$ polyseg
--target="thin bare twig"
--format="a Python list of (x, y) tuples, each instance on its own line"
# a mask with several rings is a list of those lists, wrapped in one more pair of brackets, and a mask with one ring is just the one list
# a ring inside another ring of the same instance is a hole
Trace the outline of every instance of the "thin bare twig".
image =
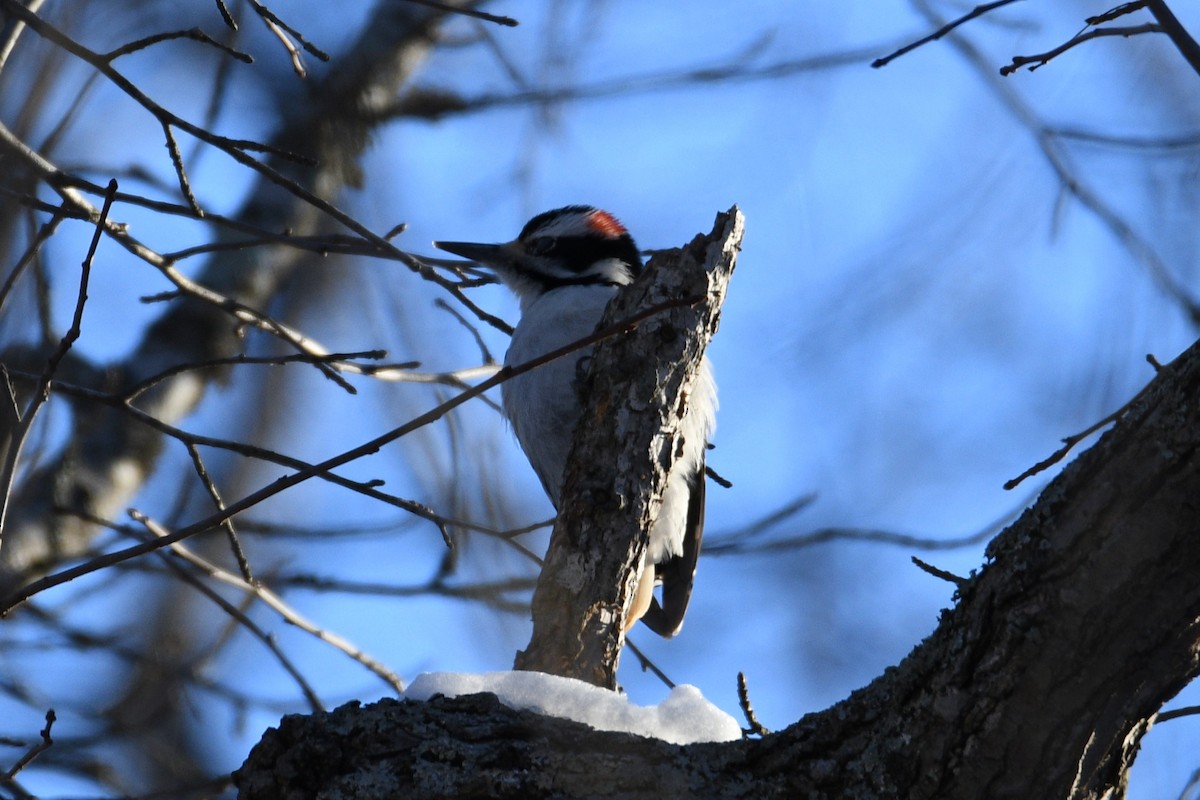
[[(224, 504), (219, 491), (207, 470), (196, 444), (188, 442), (186, 447), (196, 472), (218, 512), (224, 509)], [(244, 580), (248, 583), (254, 583), (255, 581), (250, 565), (233, 524), (232, 520), (226, 519), (220, 525), (225, 532), (230, 544), (230, 548)]]
[(1161, 712), (1155, 715), (1154, 720), (1155, 724), (1189, 716), (1195, 716), (1200, 715), (1200, 705), (1194, 705), (1169, 710)]
[[(52, 152), (66, 135), (83, 109), (86, 101), (99, 84), (99, 73), (92, 73), (82, 82), (65, 112), (61, 114), (50, 131), (41, 141), (37, 148), (42, 152)], [(118, 173), (112, 172), (109, 177), (124, 177)]]
[[(140, 94), (122, 75), (113, 79), (121, 89), (138, 93), (134, 98), (159, 119), (219, 148), (236, 161), (258, 172), (267, 179), (341, 223), (378, 250), (369, 254), (399, 261), (418, 275), (443, 289), (478, 318), (500, 331), (511, 334), (513, 328), (503, 320), (485, 311), (463, 293), (464, 284), (443, 276), (420, 259), (400, 249), (347, 214), (288, 178), (272, 167), (245, 154), (241, 149), (255, 148), (295, 160), (296, 156), (269, 145), (218, 137), (171, 114)], [(175, 269), (173, 262), (131, 236), (125, 224), (108, 222), (105, 231), (123, 247), (164, 274), (177, 287), (200, 300), (217, 306), (241, 320), (279, 336), (301, 349), (302, 336), (264, 314), (191, 280)], [(8, 146), (18, 155), (81, 217), (94, 220), (99, 212), (72, 186), (82, 186), (91, 191), (99, 190), (93, 184), (64, 172), (28, 146), (0, 122), (0, 143)], [(196, 216), (192, 209), (122, 194), (118, 199), (169, 213), (180, 213), (179, 209), (187, 208), (186, 216)], [(211, 214), (208, 219), (268, 236), (278, 236), (283, 243), (289, 243), (287, 235), (271, 234)], [(330, 371), (325, 375), (353, 394), (353, 388)], [(13, 0), (0, 0), (1, 7)]]
[(1033, 465), (1015, 478), (1005, 482), (1003, 488), (1007, 490), (1014, 488), (1027, 478), (1037, 474), (1059, 462), (1078, 444), (1092, 434), (1120, 419), (1135, 404), (1143, 397), (1150, 388), (1152, 381), (1145, 386), (1132, 398), (1112, 413), (1080, 432), (1066, 437), (1062, 439), (1064, 445), (1049, 456)]
[(226, 26), (236, 32), (239, 28), (238, 23), (229, 10), (224, 0), (215, 0), (219, 12)]
[(987, 540), (996, 531), (985, 529), (971, 535), (952, 539), (941, 539), (903, 534), (885, 530), (848, 528), (822, 528), (799, 535), (753, 544), (716, 542), (710, 546), (706, 544), (703, 549), (705, 556), (719, 556), (750, 553), (782, 552), (840, 541), (866, 542), (914, 549), (936, 551), (954, 549), (970, 546)]
[(900, 48), (886, 56), (877, 59), (870, 64), (874, 68), (881, 68), (896, 59), (926, 44), (940, 39), (964, 23), (981, 16), (993, 10), (1018, 1), (1019, 0), (996, 0), (996, 1), (979, 5), (966, 14), (948, 22), (932, 33)]
[(625, 640), (625, 647), (635, 655), (643, 672), (648, 671), (654, 675), (665, 685), (672, 690), (676, 687), (676, 683), (670, 679), (662, 669), (661, 669), (627, 636)]
[(402, 96), (391, 106), (380, 109), (379, 114), (387, 117), (404, 116), (437, 120), (449, 114), (480, 114), (496, 108), (519, 107), (601, 99), (614, 96), (629, 97), (644, 93), (660, 92), (682, 87), (720, 83), (726, 84), (780, 79), (795, 75), (838, 67), (860, 65), (880, 50), (880, 46), (867, 46), (862, 48), (764, 64), (746, 64), (742, 58), (730, 64), (628, 76), (576, 86), (543, 86), (502, 93), (498, 92), (465, 97), (439, 90), (415, 91)]
[(749, 726), (748, 728), (742, 729), (743, 739), (755, 735), (762, 737), (769, 735), (770, 731), (759, 721), (750, 702), (747, 683), (744, 672), (739, 671), (737, 678), (737, 689), (740, 707)]
[(248, 0), (251, 6), (265, 21), (273, 23), (288, 34), (296, 38), (307, 52), (324, 62), (332, 60), (328, 54), (306, 39), (300, 31), (288, 24), (258, 0)]
[[(156, 554), (171, 573), (198, 591), (224, 611), (236, 623), (248, 631), (263, 644), (295, 682), (314, 713), (318, 713), (324, 710), (324, 705), (311, 685), (291, 659), (281, 649), (273, 636), (264, 630), (241, 610), (165, 553), (160, 552)], [(147, 528), (151, 524), (149, 520), (139, 519)], [(131, 511), (131, 515), (139, 514)]]
[(438, 297), (434, 306), (451, 314), (473, 337), (480, 352), (483, 363), (487, 365), (496, 364), (496, 360), (484, 341), (477, 327), (472, 324), (461, 314), (442, 299)]
[(86, 302), (91, 269), (101, 236), (104, 230), (117, 188), (117, 180), (109, 180), (104, 202), (101, 208), (87, 253), (81, 264), (81, 273), (76, 302), (70, 327), (60, 341), (58, 348), (51, 356), (43, 373), (33, 400), (38, 405), (48, 398), (49, 386), (59, 365), (81, 333), (82, 316)]
[[(208, 99), (200, 126), (211, 131), (216, 128), (218, 119), (223, 109), (225, 99), (229, 97), (234, 63), (240, 63), (232, 59), (218, 59), (214, 65), (211, 86), (208, 92)], [(186, 161), (193, 162), (201, 156), (206, 143), (193, 139), (191, 151)], [(224, 45), (231, 49), (238, 38), (238, 32), (236, 26), (231, 30), (224, 31)]]
[(1092, 16), (1085, 18), (1085, 22), (1089, 25), (1100, 25), (1106, 22), (1109, 22), (1144, 8), (1147, 4), (1147, 0), (1132, 0), (1132, 2), (1127, 2), (1117, 6), (1101, 14)]
[(719, 542), (716, 549), (741, 546), (769, 531), (781, 523), (791, 518), (815, 502), (817, 495), (813, 493), (807, 493), (762, 516), (758, 519), (733, 532), (710, 537), (710, 545)]
[[(290, 606), (277, 594), (259, 582), (251, 583), (213, 564), (176, 541), (168, 543), (171, 551), (212, 578), (254, 596), (280, 615), (285, 621), (340, 651), (372, 672), (399, 693), (404, 691), (404, 682), (392, 671), (341, 636), (325, 630), (313, 623)], [(131, 511), (131, 516), (146, 527), (160, 542), (168, 540), (172, 535), (160, 525), (139, 512)]]
[[(206, 254), (244, 250), (253, 247), (267, 245), (283, 245), (325, 256), (332, 254), (343, 254), (385, 259), (390, 258), (389, 254), (380, 251), (378, 247), (360, 237), (335, 234), (311, 236), (296, 235), (258, 229), (253, 231), (253, 236), (231, 240), (208, 242), (161, 254), (164, 259), (171, 262), (176, 262)], [(227, 219), (210, 213), (207, 219), (229, 229), (245, 230), (248, 226), (239, 221)], [(178, 213), (183, 207), (156, 209), (164, 213)]]
[[(8, 58), (21, 35), (24, 31), (26, 26), (23, 22), (18, 21), (8, 26), (7, 35), (0, 44), (0, 71), (2, 71), (7, 62)], [(32, 12), (36, 14), (45, 0), (30, 0), (26, 7)]]
[[(275, 451), (241, 442), (194, 434), (167, 423), (130, 404), (127, 400), (113, 395), (60, 381), (55, 383), (55, 390), (63, 394), (120, 409), (135, 420), (179, 441), (183, 444), (210, 447), (300, 470), (313, 469), (312, 464)], [(452, 526), (478, 532), (501, 539), (505, 538), (504, 533), (465, 521), (444, 517), (423, 504), (380, 491), (374, 482), (366, 483), (349, 479), (330, 471), (318, 470), (314, 476), (396, 507), (434, 523), (449, 547), (450, 538), (447, 527)], [(12, 371), (16, 375), (24, 377), (24, 373)]]
[(338, 467), (379, 451), (382, 447), (430, 424), (464, 403), (514, 377), (631, 329), (647, 319), (676, 306), (696, 303), (696, 297), (683, 299), (647, 309), (631, 318), (616, 323), (540, 357), (518, 365), (504, 367), (492, 377), (458, 394), (405, 424), (350, 450), (282, 477), (229, 505), (223, 510), (173, 532), (152, 542), (143, 543), (96, 557), (84, 563), (41, 578), (11, 592), (0, 601), (0, 617), (36, 594), (80, 577), (155, 551), (207, 530), (285, 490), (317, 476), (325, 476)]
[(398, 369), (412, 369), (420, 366), (420, 362), (402, 362), (395, 364), (368, 366), (342, 364), (352, 359), (381, 359), (387, 354), (384, 350), (371, 350), (342, 353), (328, 353), (321, 355), (299, 353), (286, 355), (253, 357), (242, 354), (234, 356), (210, 359), (193, 363), (175, 365), (145, 378), (123, 392), (123, 400), (133, 401), (141, 394), (161, 382), (175, 376), (193, 371), (240, 365), (281, 365), (291, 363), (309, 364), (315, 361), (322, 361), (340, 369), (344, 367), (361, 374), (372, 374), (375, 370)]
[(913, 564), (923, 571), (933, 576), (951, 583), (959, 587), (967, 583), (967, 579), (945, 570), (941, 569), (930, 564), (915, 556), (911, 556), (911, 560)]
[(118, 48), (103, 54), (103, 58), (110, 62), (122, 56), (133, 53), (164, 41), (182, 39), (188, 39), (209, 45), (244, 63), (250, 64), (254, 61), (250, 55), (232, 48), (214, 39), (197, 26), (190, 29), (156, 34), (128, 43)]
[[(41, 35), (92, 66), (164, 125), (169, 125), (221, 150), (232, 158), (330, 217), (376, 246), (389, 257), (402, 263), (422, 278), (442, 288), (480, 319), (511, 335), (511, 326), (480, 308), (463, 293), (461, 285), (440, 275), (421, 260), (402, 250), (352, 217), (271, 166), (242, 151), (253, 150), (304, 163), (312, 161), (269, 144), (219, 136), (168, 111), (148, 97), (134, 84), (97, 54), (76, 42), (14, 0), (0, 0), (0, 4)], [(70, 189), (70, 185), (89, 185), (75, 176), (69, 176), (26, 145), (5, 126), (0, 123), (0, 143), (7, 144), (66, 201), (92, 219), (96, 216), (95, 210), (82, 195)], [(124, 225), (109, 223), (107, 233), (135, 255), (160, 270), (176, 285), (208, 302), (226, 306), (232, 302), (209, 290), (205, 291), (178, 273), (170, 262), (129, 235)], [(334, 374), (327, 371), (325, 375), (349, 391), (349, 386)], [(254, 316), (247, 308), (228, 309), (241, 315)], [(170, 207), (142, 199), (146, 207)], [(282, 332), (286, 328), (271, 326)]]
[(249, 0), (250, 6), (263, 21), (266, 26), (279, 40), (290, 55), (294, 71), (302, 79), (307, 77), (307, 71), (305, 67), (298, 47), (292, 39), (296, 39), (304, 49), (322, 61), (326, 62), (330, 61), (330, 56), (307, 40), (300, 32), (286, 23), (258, 0)]
[(189, 278), (169, 263), (164, 263), (159, 268), (169, 279), (190, 296), (199, 298), (223, 310), (238, 320), (256, 327), (285, 341), (298, 351), (315, 357), (309, 363), (315, 367), (328, 379), (351, 395), (357, 394), (357, 389), (339, 374), (337, 370), (322, 358), (328, 353), (323, 347), (301, 332), (267, 314), (222, 294)]
[[(73, 207), (68, 203), (54, 204), (46, 202), (34, 195), (17, 191), (8, 186), (0, 185), (0, 198), (13, 200), (26, 208), (52, 215), (59, 215), (67, 219), (95, 222), (95, 216)], [(9, 144), (15, 144), (20, 141), (11, 135), (11, 132), (3, 131), (6, 135), (0, 138), (0, 143)], [(93, 189), (100, 190), (99, 194), (104, 194), (98, 185), (92, 184)], [(118, 192), (118, 200), (122, 198)]]
[[(299, 351), (317, 355), (324, 355), (323, 349), (296, 330), (260, 311), (224, 295), (187, 277), (172, 262), (129, 235), (126, 225), (101, 218), (99, 211), (78, 192), (63, 184), (61, 171), (29, 148), (0, 122), (0, 143), (8, 144), (58, 192), (64, 203), (78, 209), (85, 218), (100, 221), (109, 237), (144, 261), (157, 269), (181, 290), (190, 296), (221, 309), (239, 321), (252, 325), (282, 339)], [(351, 394), (358, 393), (356, 389), (333, 369), (316, 359), (313, 364), (329, 379)], [(444, 284), (450, 282), (437, 276)], [(433, 272), (427, 268), (422, 267), (425, 272)], [(395, 250), (394, 246), (387, 244), (388, 248)], [(404, 259), (414, 260), (405, 254)]]
[[(1054, 130), (1045, 124), (1022, 98), (1016, 94), (1009, 83), (996, 77), (993, 62), (965, 37), (959, 36), (948, 40), (986, 80), (986, 85), (994, 91), (1009, 111), (1032, 135), (1062, 187), (1099, 220), (1147, 273), (1158, 289), (1179, 304), (1194, 324), (1200, 325), (1200, 302), (1189, 286), (1175, 277), (1155, 248), (1076, 174), (1055, 137)], [(942, 21), (925, 0), (913, 0), (914, 6), (934, 25)]]
[(353, 595), (398, 598), (422, 597), (429, 596), (472, 602), (483, 602), (491, 608), (507, 613), (528, 615), (529, 611), (529, 596), (536, 582), (535, 577), (516, 577), (487, 582), (476, 582), (452, 585), (440, 580), (431, 580), (422, 584), (406, 585), (351, 581), (304, 573), (272, 574), (269, 579), (272, 585), (282, 588)]
[(51, 737), (51, 731), (56, 718), (55, 711), (51, 708), (46, 711), (45, 718), (46, 725), (40, 732), (40, 741), (34, 745), (18, 760), (16, 764), (5, 773), (4, 778), (11, 781), (19, 772), (39, 755), (51, 747), (54, 743)]
[(264, 19), (264, 23), (282, 44), (289, 54), (294, 72), (302, 79), (307, 78), (307, 70), (305, 66), (299, 49), (291, 39), (281, 25), (270, 19)]
[(1000, 67), (1000, 75), (1007, 76), (1027, 66), (1032, 72), (1063, 53), (1083, 43), (1094, 39), (1114, 36), (1127, 37), (1148, 33), (1165, 33), (1164, 27), (1156, 23), (1146, 23), (1141, 25), (1120, 27), (1102, 27), (1089, 30), (1075, 36), (1057, 47), (1045, 52), (1028, 56), (1013, 56), (1011, 64)]
[(728, 489), (733, 487), (733, 483), (718, 473), (710, 466), (706, 465), (705, 468), (705, 473), (708, 478), (723, 488)]
[[(291, 160), (298, 158), (294, 154), (270, 144), (221, 136), (191, 123), (169, 111), (153, 100), (132, 81), (112, 66), (105, 56), (84, 46), (16, 0), (0, 0), (0, 4), (16, 19), (26, 24), (36, 33), (92, 67), (153, 116), (161, 123), (165, 122), (222, 150), (244, 165), (253, 168), (265, 177), (292, 191), (301, 187), (277, 174), (272, 176), (272, 168), (240, 152), (244, 150), (267, 153)], [(305, 163), (311, 163), (306, 159), (301, 160)]]
[(49, 398), (51, 383), (61, 363), (81, 333), (82, 317), (87, 298), (91, 267), (117, 188), (116, 179), (110, 181), (89, 248), (81, 264), (79, 287), (71, 325), (48, 360), (26, 409), (21, 413), (6, 370), (4, 391), (8, 395), (0, 400), (4, 405), (4, 430), (0, 431), (0, 545), (3, 541), (4, 524), (21, 451), (40, 408)]
[(496, 15), (481, 11), (472, 8), (453, 5), (435, 0), (408, 0), (408, 1), (445, 11), (486, 21), (510, 27), (517, 27), (520, 23), (511, 17)]
[(198, 218), (203, 218), (205, 213), (198, 203), (191, 188), (178, 144), (172, 132), (171, 126), (163, 123), (162, 128), (165, 136), (167, 149), (176, 174), (181, 193), (186, 201)]
[(19, 278), (34, 260), (41, 247), (54, 233), (59, 225), (67, 216), (61, 208), (51, 213), (51, 218), (40, 227), (0, 287), (0, 311), (2, 311), (6, 302)]
[(866, 529), (824, 528), (789, 537), (758, 542), (752, 541), (807, 505), (815, 496), (806, 495), (776, 511), (765, 515), (762, 519), (732, 533), (714, 535), (710, 543), (706, 543), (703, 549), (704, 556), (719, 556), (749, 553), (790, 551), (837, 541), (867, 542), (927, 551), (943, 551), (972, 546), (988, 540), (1008, 525), (1034, 497), (1034, 492), (1017, 504), (1017, 508), (1004, 514), (974, 533), (952, 538), (921, 537), (887, 531)]
[(1084, 142), (1127, 148), (1163, 150), (1190, 149), (1200, 147), (1200, 132), (1166, 136), (1148, 136), (1124, 134), (1108, 134), (1074, 127), (1059, 126), (1046, 128), (1047, 132), (1054, 136)]

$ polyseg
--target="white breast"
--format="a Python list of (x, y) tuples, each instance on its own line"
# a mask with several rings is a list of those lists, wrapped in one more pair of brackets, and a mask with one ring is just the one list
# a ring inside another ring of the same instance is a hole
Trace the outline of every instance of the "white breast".
[[(585, 376), (589, 347), (510, 379), (502, 385), (503, 409), (522, 447), (556, 509), (573, 432), (581, 410), (577, 387)], [(610, 298), (617, 292), (616, 287), (584, 286), (560, 288), (537, 297), (524, 308), (504, 361), (509, 367), (522, 364), (593, 333)], [(683, 451), (670, 476), (659, 515), (652, 529), (647, 561), (657, 564), (670, 555), (681, 554), (690, 489), (687, 481), (697, 468), (703, 469), (705, 447), (715, 425), (716, 394), (709, 364), (705, 358), (689, 399), (683, 423)]]
[[(502, 385), (503, 408), (521, 445), (553, 503), (557, 508), (563, 474), (574, 428), (580, 413), (577, 387), (586, 369), (586, 359), (592, 353), (589, 347), (514, 377)], [(589, 286), (585, 287), (564, 287), (537, 297), (524, 308), (505, 357), (505, 365), (512, 366), (522, 364), (589, 335), (594, 331), (615, 288)]]

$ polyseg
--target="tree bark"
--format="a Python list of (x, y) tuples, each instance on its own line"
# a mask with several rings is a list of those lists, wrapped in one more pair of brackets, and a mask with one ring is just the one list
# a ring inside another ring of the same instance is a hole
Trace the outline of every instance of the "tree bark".
[(636, 586), (651, 523), (655, 519), (670, 470), (679, 451), (678, 426), (708, 342), (714, 333), (743, 234), (744, 218), (736, 207), (718, 217), (709, 236), (698, 235), (687, 247), (657, 253), (641, 277), (614, 298), (599, 325), (601, 331), (651, 313), (625, 334), (608, 337), (595, 346), (588, 369), (585, 410), (574, 436), (558, 515), (533, 599), (533, 631), (529, 647), (517, 655), (515, 667), (580, 679), (607, 688), (615, 688), (626, 610)]
[(1002, 798), (1122, 798), (1130, 766), (1157, 710), (1199, 672), (1200, 620), (1200, 355), (1199, 343), (1165, 367), (1110, 431), (1051, 482), (1034, 505), (989, 545), (987, 564), (961, 586), (955, 607), (943, 612), (937, 629), (902, 661), (848, 699), (759, 741), (677, 746), (505, 709), (488, 696), (343, 707), (329, 714), (289, 717), (266, 734), (235, 778), (244, 800), (262, 797), (304, 798), (441, 797), (741, 797)]

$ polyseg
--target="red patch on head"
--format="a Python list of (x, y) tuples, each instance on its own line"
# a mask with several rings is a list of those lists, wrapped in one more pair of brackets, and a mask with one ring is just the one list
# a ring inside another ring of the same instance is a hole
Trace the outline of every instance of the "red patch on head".
[(618, 238), (628, 233), (625, 227), (609, 212), (602, 210), (596, 210), (587, 217), (587, 225), (593, 231), (609, 238)]

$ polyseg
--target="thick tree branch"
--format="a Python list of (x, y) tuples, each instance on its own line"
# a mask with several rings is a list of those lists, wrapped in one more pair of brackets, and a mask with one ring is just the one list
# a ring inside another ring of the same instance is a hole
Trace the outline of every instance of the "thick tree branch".
[(718, 217), (708, 237), (698, 235), (687, 247), (656, 254), (641, 278), (613, 299), (601, 324), (601, 328), (652, 308), (664, 308), (625, 335), (598, 343), (588, 370), (585, 412), (577, 429), (564, 481), (561, 508), (533, 599), (533, 634), (528, 648), (517, 655), (516, 668), (577, 678), (614, 689), (626, 608), (636, 586), (637, 572), (678, 446), (678, 425), (705, 349), (718, 324), (720, 310), (742, 238), (744, 218), (736, 207)]
[(593, 797), (618, 774), (622, 798), (686, 796), (700, 785), (705, 798), (834, 797), (912, 798), (1049, 797), (1074, 800), (1120, 796), (1135, 753), (1157, 710), (1200, 671), (1200, 469), (1200, 342), (1166, 367), (1115, 426), (1049, 484), (1036, 503), (988, 547), (989, 564), (960, 588), (958, 603), (904, 661), (838, 705), (755, 742), (676, 746), (615, 733), (589, 732), (572, 723), (505, 709), (484, 696), (342, 708), (328, 715), (286, 718), (278, 731), (269, 731), (236, 777), (244, 798), (294, 796), (351, 797)]

